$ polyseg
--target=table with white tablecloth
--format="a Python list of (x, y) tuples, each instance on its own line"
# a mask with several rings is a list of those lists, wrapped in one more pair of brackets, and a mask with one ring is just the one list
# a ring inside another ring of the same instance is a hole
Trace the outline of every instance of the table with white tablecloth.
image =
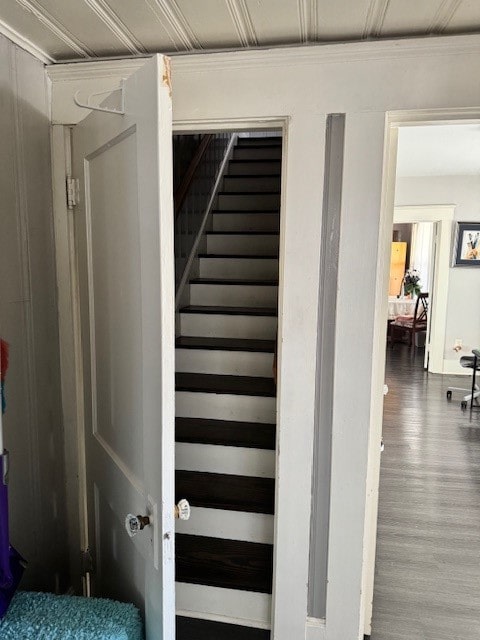
[(389, 296), (388, 305), (388, 316), (389, 320), (392, 320), (399, 316), (413, 316), (414, 314), (416, 299), (406, 298), (398, 298), (395, 296)]

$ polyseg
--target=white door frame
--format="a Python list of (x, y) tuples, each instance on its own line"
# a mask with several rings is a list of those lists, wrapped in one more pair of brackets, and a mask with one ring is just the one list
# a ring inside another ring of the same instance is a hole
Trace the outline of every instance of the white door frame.
[[(64, 420), (68, 525), (70, 545), (70, 567), (74, 578), (80, 574), (80, 557), (79, 550), (88, 547), (88, 528), (87, 524), (83, 398), (82, 357), (80, 330), (80, 315), (77, 264), (75, 246), (73, 210), (67, 208), (65, 196), (66, 177), (71, 173), (71, 126), (53, 125), (51, 135), (54, 226), (55, 239), (62, 392), (62, 407)], [(179, 133), (236, 130), (263, 130), (277, 128), (282, 132), (282, 185), (286, 185), (286, 159), (289, 117), (265, 118), (231, 120), (227, 119), (180, 121), (173, 121), (173, 133)], [(282, 294), (284, 278), (283, 261), (285, 238), (285, 188), (281, 189), (281, 209), (279, 290), (278, 309), (278, 355), (277, 406), (276, 489), (275, 502), (277, 506), (288, 491), (288, 473), (279, 473), (278, 451), (288, 449), (288, 445), (282, 446), (281, 376), (282, 344)], [(292, 527), (294, 522), (287, 512), (276, 508), (274, 535), (274, 560), (271, 617), (272, 640), (275, 636), (274, 627), (278, 603), (286, 600), (275, 596), (283, 590), (287, 595), (293, 588), (287, 577), (277, 568), (279, 559), (289, 559), (289, 544), (283, 544), (289, 539), (284, 535), (278, 538), (280, 532)], [(89, 578), (82, 579), (83, 593), (89, 595)], [(79, 579), (74, 579), (74, 586), (79, 587)]]
[(419, 206), (414, 205), (395, 207), (393, 222), (402, 224), (428, 222), (433, 223), (438, 223), (438, 229), (436, 234), (437, 245), (435, 255), (433, 289), (431, 293), (433, 304), (430, 305), (430, 354), (428, 371), (434, 373), (444, 373), (444, 356), (449, 279), (450, 262), (455, 205), (431, 205)]
[(383, 419), (383, 389), (385, 365), (385, 331), (381, 327), (386, 327), (388, 315), (388, 286), (392, 228), (394, 215), (394, 205), (398, 140), (398, 129), (403, 126), (450, 125), (459, 123), (466, 124), (478, 124), (480, 120), (480, 108), (453, 108), (449, 109), (436, 109), (392, 111), (386, 113), (385, 126), (385, 137), (382, 186), (381, 214), (378, 239), (378, 257), (376, 275), (376, 302), (374, 316), (374, 339), (371, 396), (372, 418), (370, 423), (367, 480), (367, 498), (365, 514), (365, 537), (362, 588), (364, 623), (364, 633), (370, 636), (374, 587), (375, 555), (376, 547), (380, 466), (380, 447)]

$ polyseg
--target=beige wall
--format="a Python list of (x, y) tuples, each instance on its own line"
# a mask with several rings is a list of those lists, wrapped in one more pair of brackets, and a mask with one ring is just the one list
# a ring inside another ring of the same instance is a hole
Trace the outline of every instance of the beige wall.
[(10, 343), (10, 366), (7, 377), (7, 411), (4, 417), (5, 441), (11, 457), (10, 492), (11, 540), (29, 562), (22, 587), (55, 590), (57, 584), (65, 583), (65, 558), (67, 542), (65, 534), (63, 440), (61, 417), (58, 353), (58, 342), (52, 226), (48, 101), (43, 65), (5, 38), (0, 37), (0, 335)]

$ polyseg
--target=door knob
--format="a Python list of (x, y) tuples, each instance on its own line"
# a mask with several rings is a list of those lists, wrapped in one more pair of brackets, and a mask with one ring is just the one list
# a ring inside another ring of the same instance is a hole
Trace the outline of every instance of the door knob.
[(191, 508), (189, 502), (185, 499), (181, 499), (175, 507), (175, 518), (182, 520), (189, 520), (191, 513)]
[(150, 525), (150, 518), (147, 516), (142, 516), (140, 515), (136, 516), (132, 514), (128, 514), (125, 519), (125, 527), (127, 532), (130, 537), (134, 537), (138, 532), (143, 530), (146, 526)]

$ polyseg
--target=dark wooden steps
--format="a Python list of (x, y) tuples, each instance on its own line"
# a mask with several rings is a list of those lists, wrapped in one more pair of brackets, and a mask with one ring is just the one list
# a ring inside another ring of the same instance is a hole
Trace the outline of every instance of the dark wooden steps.
[(275, 501), (275, 480), (271, 478), (264, 478), (192, 471), (176, 470), (175, 475), (175, 487), (176, 501), (186, 497), (192, 506), (207, 508), (254, 513), (273, 514)]
[(250, 190), (248, 191), (241, 191), (237, 192), (231, 191), (221, 191), (216, 194), (219, 196), (250, 196), (255, 197), (261, 195), (280, 195), (280, 190), (272, 191), (256, 191)]
[(176, 621), (176, 636), (177, 640), (270, 640), (270, 631), (256, 628), (230, 624), (194, 618), (177, 616)]
[[(269, 159), (260, 159), (256, 158), (250, 159), (240, 159), (234, 158), (230, 160), (229, 159), (229, 163), (267, 163), (265, 162), (272, 163), (278, 163), (278, 164), (280, 168), (281, 163), (281, 159), (277, 158)], [(229, 177), (231, 176), (228, 173)], [(261, 175), (263, 174), (259, 174), (257, 175)]]
[(256, 286), (278, 286), (278, 280), (266, 279), (244, 279), (203, 277), (198, 277), (190, 280), (190, 284), (219, 285)]
[(256, 174), (257, 173), (245, 174), (227, 174), (223, 177), (229, 180), (235, 180), (239, 178), (248, 179), (264, 179), (262, 178), (275, 179), (280, 178), (280, 173), (276, 173)]
[(176, 390), (181, 391), (207, 393), (270, 397), (276, 397), (276, 388), (273, 378), (229, 375), (177, 372), (175, 376)]
[(276, 136), (258, 136), (240, 137), (237, 139), (236, 146), (248, 146), (257, 145), (262, 143), (269, 146), (281, 146), (282, 140), (282, 135)]
[(233, 307), (205, 305), (190, 305), (180, 309), (180, 313), (196, 313), (209, 314), (232, 315), (266, 316), (273, 317), (277, 317), (277, 309), (270, 307)]
[(175, 534), (176, 581), (181, 582), (263, 593), (271, 593), (272, 589), (273, 555), (273, 545), (184, 534)]
[(240, 209), (236, 209), (220, 210), (216, 209), (212, 211), (212, 214), (223, 214), (221, 215), (230, 214), (237, 214), (248, 215), (253, 214), (258, 216), (266, 214), (271, 214), (269, 215), (275, 214), (279, 215), (280, 213), (279, 208), (273, 209), (251, 210)]
[(240, 235), (241, 236), (278, 236), (280, 232), (276, 231), (208, 231), (206, 235), (219, 235), (236, 236)]
[(209, 419), (177, 417), (175, 421), (175, 438), (176, 442), (205, 444), (275, 450), (275, 440), (276, 424), (255, 423)]
[(188, 336), (181, 336), (176, 339), (176, 348), (193, 349), (203, 349), (232, 351), (255, 352), (274, 353), (275, 349), (275, 340), (269, 340), (230, 338), (202, 337)]
[(241, 254), (216, 254), (202, 253), (197, 256), (200, 258), (204, 258), (233, 259), (249, 259), (247, 260), (256, 259), (274, 259), (278, 260), (278, 255), (267, 255), (263, 254), (259, 255)]

